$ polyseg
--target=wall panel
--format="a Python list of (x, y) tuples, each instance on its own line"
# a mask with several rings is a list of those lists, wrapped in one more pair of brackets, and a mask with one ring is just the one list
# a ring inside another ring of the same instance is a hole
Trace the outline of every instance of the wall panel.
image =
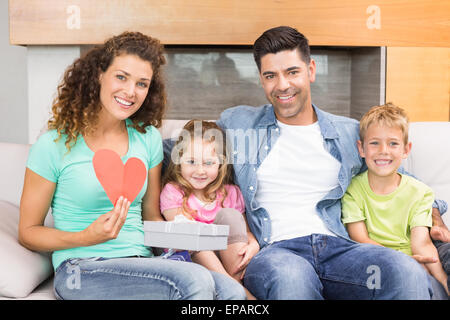
[(308, 36), (312, 45), (371, 46), (450, 46), (450, 0), (344, 0), (340, 1), (330, 0), (260, 0), (256, 1), (228, 0), (224, 1), (210, 0), (135, 0), (131, 1), (113, 0), (10, 0), (10, 40), (12, 44), (30, 45), (63, 44), (90, 44), (101, 43), (108, 37), (126, 30), (138, 30), (157, 37), (167, 44), (207, 44), (246, 45), (252, 44), (262, 31), (274, 26), (285, 25), (296, 27)]
[(410, 121), (450, 121), (450, 48), (399, 48), (389, 47), (387, 51), (386, 90), (386, 100), (394, 103), (406, 109), (410, 117)]

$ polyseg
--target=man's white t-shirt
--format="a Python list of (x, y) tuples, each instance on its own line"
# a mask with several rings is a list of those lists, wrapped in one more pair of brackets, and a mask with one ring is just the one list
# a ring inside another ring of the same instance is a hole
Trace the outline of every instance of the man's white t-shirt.
[(341, 165), (324, 147), (324, 142), (318, 122), (305, 126), (294, 126), (284, 124), (278, 121), (280, 129), (280, 136), (271, 150), (257, 171), (258, 186), (256, 194), (256, 199), (258, 206), (264, 207), (270, 216), (272, 229), (270, 242), (284, 240), (309, 235), (315, 233), (334, 235), (327, 228), (317, 213), (316, 208), (317, 203), (331, 190), (338, 186), (338, 176)]

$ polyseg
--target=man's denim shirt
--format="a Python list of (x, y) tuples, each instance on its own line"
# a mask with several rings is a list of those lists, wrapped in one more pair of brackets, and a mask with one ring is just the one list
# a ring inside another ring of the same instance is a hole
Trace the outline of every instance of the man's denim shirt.
[[(235, 181), (241, 189), (246, 202), (246, 215), (249, 226), (262, 248), (269, 243), (271, 236), (271, 223), (268, 212), (257, 204), (255, 197), (258, 188), (256, 171), (272, 148), (280, 134), (272, 104), (259, 107), (239, 106), (227, 109), (221, 115), (217, 123), (226, 133), (228, 146), (234, 169)], [(354, 176), (367, 169), (366, 165), (359, 155), (356, 142), (359, 138), (359, 122), (349, 118), (335, 115), (322, 111), (313, 105), (324, 141), (325, 149), (342, 164), (338, 176), (339, 186), (331, 190), (316, 206), (317, 212), (329, 230), (338, 236), (349, 239), (348, 234), (341, 220), (341, 199)], [(433, 206), (438, 208), (442, 214), (447, 210), (445, 201), (437, 200)]]

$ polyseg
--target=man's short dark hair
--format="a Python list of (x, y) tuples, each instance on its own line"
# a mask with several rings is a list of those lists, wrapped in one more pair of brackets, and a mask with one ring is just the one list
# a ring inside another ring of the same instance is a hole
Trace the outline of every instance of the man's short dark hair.
[(308, 39), (294, 28), (286, 26), (279, 26), (265, 31), (255, 42), (253, 46), (253, 53), (255, 61), (259, 70), (261, 70), (261, 58), (270, 53), (275, 54), (281, 51), (298, 49), (302, 59), (306, 64), (310, 64), (310, 49)]

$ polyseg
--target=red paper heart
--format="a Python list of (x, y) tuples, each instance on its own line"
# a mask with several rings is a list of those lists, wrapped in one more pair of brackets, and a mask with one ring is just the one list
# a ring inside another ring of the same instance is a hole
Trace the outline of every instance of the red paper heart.
[(146, 175), (146, 168), (143, 162), (137, 158), (129, 158), (124, 166), (118, 154), (111, 150), (103, 149), (97, 151), (94, 155), (93, 160), (93, 164), (96, 175), (112, 204), (114, 205), (120, 196), (123, 196), (131, 202), (133, 202), (145, 183)]

